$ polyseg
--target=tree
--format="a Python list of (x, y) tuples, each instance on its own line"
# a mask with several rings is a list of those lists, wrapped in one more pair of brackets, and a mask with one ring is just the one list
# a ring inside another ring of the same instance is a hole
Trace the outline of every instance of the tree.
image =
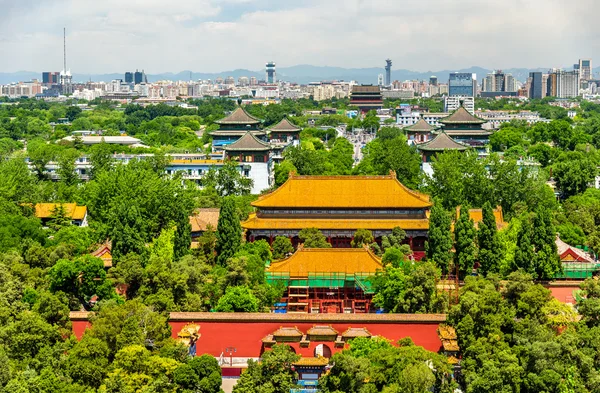
[(291, 172), (297, 172), (296, 168), (289, 160), (284, 160), (280, 163), (276, 164), (274, 169), (275, 187), (279, 187), (280, 186), (287, 181), (288, 177)]
[(517, 236), (517, 249), (515, 250), (514, 261), (514, 265), (513, 269), (521, 269), (526, 272), (532, 274), (534, 273), (534, 261), (535, 255), (534, 248), (531, 242), (532, 230), (528, 217), (521, 221), (521, 227)]
[(235, 254), (239, 249), (241, 244), (242, 230), (233, 199), (229, 198), (225, 198), (221, 207), (217, 227), (217, 234), (216, 251), (218, 256), (216, 261), (222, 266), (224, 266), (227, 260)]
[(296, 374), (292, 369), (292, 364), (301, 357), (295, 354), (288, 345), (282, 344), (275, 344), (272, 349), (265, 352), (262, 356), (260, 362), (249, 360), (248, 365), (248, 369), (244, 372), (236, 385), (233, 389), (233, 393), (260, 393), (264, 392), (285, 393), (296, 387), (294, 381)]
[(246, 286), (231, 286), (227, 288), (226, 292), (219, 300), (215, 310), (219, 312), (259, 312), (259, 302), (250, 289)]
[(536, 212), (534, 217), (532, 242), (536, 252), (536, 257), (534, 260), (534, 268), (537, 278), (543, 280), (548, 280), (561, 271), (561, 265), (557, 250), (556, 239), (556, 231), (552, 221), (551, 213), (543, 207), (539, 207)]
[(469, 208), (462, 206), (460, 209), (460, 214), (458, 219), (455, 224), (454, 231), (455, 250), (454, 261), (459, 269), (459, 277), (462, 279), (472, 271), (476, 257), (476, 247), (475, 243), (476, 237), (476, 232), (473, 221), (469, 215)]
[(273, 257), (275, 260), (282, 259), (287, 255), (293, 252), (294, 248), (291, 241), (288, 237), (282, 236), (277, 236), (273, 242), (272, 246), (273, 252)]
[(439, 203), (435, 203), (431, 210), (429, 232), (429, 237), (426, 246), (426, 251), (427, 259), (435, 262), (437, 266), (441, 268), (443, 273), (447, 273), (449, 268), (449, 263), (451, 258), (452, 238), (450, 229), (451, 225), (451, 220), (449, 215)]
[(55, 159), (57, 151), (57, 146), (49, 144), (42, 140), (38, 139), (30, 142), (27, 147), (28, 156), (36, 174), (39, 180), (43, 180), (46, 179), (46, 168), (49, 162)]
[(597, 163), (588, 155), (582, 152), (567, 152), (560, 155), (557, 163), (553, 165), (553, 175), (556, 181), (558, 187), (562, 194), (562, 197), (565, 198), (582, 193), (593, 183), (597, 172)]
[(71, 186), (77, 184), (79, 178), (76, 172), (75, 160), (79, 157), (79, 153), (74, 149), (67, 149), (58, 154), (58, 162), (59, 168), (58, 173), (60, 177), (60, 181), (67, 186)]
[(94, 145), (90, 148), (91, 174), (91, 177), (94, 178), (102, 171), (108, 171), (112, 166), (113, 162), (112, 151), (110, 145), (103, 141), (102, 143)]
[(355, 233), (351, 242), (351, 247), (356, 248), (361, 248), (374, 242), (374, 238), (372, 232), (367, 229), (358, 229)]
[(229, 160), (225, 160), (224, 165), (217, 169), (211, 168), (202, 181), (204, 186), (206, 187), (215, 189), (219, 196), (226, 197), (226, 196), (243, 195), (249, 195), (253, 185), (253, 180), (244, 176), (239, 169), (239, 162), (228, 159)]
[(486, 202), (483, 206), (482, 212), (483, 218), (482, 222), (480, 222), (477, 234), (477, 238), (479, 249), (479, 256), (480, 270), (482, 274), (486, 275), (489, 273), (497, 273), (500, 269), (500, 261), (501, 247), (498, 236), (495, 217), (490, 203)]
[(106, 375), (108, 367), (108, 361), (109, 349), (106, 343), (85, 333), (83, 337), (71, 350), (67, 362), (67, 371), (70, 377), (75, 381), (95, 388), (99, 387)]
[(327, 240), (318, 228), (305, 228), (300, 230), (298, 235), (305, 248), (331, 248), (331, 244), (327, 242)]
[(76, 106), (70, 106), (68, 107), (67, 107), (65, 116), (67, 117), (70, 122), (71, 122), (77, 118), (82, 112), (82, 110), (80, 107)]

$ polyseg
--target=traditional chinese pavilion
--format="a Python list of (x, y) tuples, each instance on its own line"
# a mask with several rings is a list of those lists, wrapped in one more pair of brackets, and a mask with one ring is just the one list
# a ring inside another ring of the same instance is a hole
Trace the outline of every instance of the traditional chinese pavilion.
[(210, 133), (213, 139), (213, 147), (220, 148), (231, 143), (236, 141), (249, 132), (258, 137), (262, 137), (266, 134), (260, 130), (261, 120), (249, 114), (239, 105), (231, 114), (220, 120), (214, 122), (219, 125), (219, 129)]
[(448, 135), (445, 131), (441, 131), (431, 139), (425, 142), (416, 144), (416, 148), (421, 154), (423, 162), (431, 162), (433, 157), (437, 154), (449, 150), (465, 151), (471, 147), (463, 143), (458, 142)]
[(293, 141), (299, 140), (299, 136), (302, 129), (290, 122), (288, 118), (283, 118), (280, 122), (266, 129), (269, 136), (269, 140), (273, 143), (289, 143)]
[(226, 157), (236, 161), (250, 163), (254, 162), (267, 163), (269, 159), (269, 153), (271, 149), (269, 144), (257, 138), (256, 134), (248, 130), (241, 138), (223, 147)]
[(276, 236), (285, 236), (290, 238), (296, 246), (299, 242), (298, 234), (302, 228), (318, 228), (327, 238), (333, 247), (349, 247), (353, 236), (357, 229), (369, 229), (377, 241), (381, 241), (382, 236), (390, 234), (395, 227), (400, 227), (406, 232), (407, 242), (414, 251), (423, 251), (429, 228), (428, 213), (432, 205), (428, 196), (409, 189), (399, 182), (393, 172), (389, 175), (379, 176), (299, 176), (292, 173), (286, 182), (276, 190), (261, 197), (251, 204), (258, 210), (241, 225), (246, 231), (248, 241), (266, 239), (271, 243)]
[(485, 150), (485, 146), (489, 143), (489, 136), (493, 133), (482, 128), (482, 126), (486, 121), (476, 117), (470, 113), (462, 106), (449, 116), (444, 118), (439, 121), (441, 123), (446, 134), (456, 141), (464, 143), (481, 151)]
[(410, 126), (404, 128), (408, 141), (412, 141), (414, 143), (422, 143), (428, 141), (432, 138), (433, 133), (438, 129), (431, 125), (421, 117), (416, 123)]
[(287, 288), (279, 307), (283, 307), (288, 312), (317, 313), (354, 313), (369, 312), (373, 292), (368, 278), (375, 275), (376, 271), (383, 269), (380, 258), (365, 248), (321, 248), (307, 249), (300, 246), (297, 251), (289, 258), (274, 262), (269, 266), (266, 273), (267, 281), (274, 284), (283, 283)]
[(362, 112), (367, 112), (371, 110), (375, 110), (383, 108), (383, 97), (379, 86), (367, 85), (361, 85), (359, 86), (353, 86), (350, 95), (350, 105), (358, 107)]

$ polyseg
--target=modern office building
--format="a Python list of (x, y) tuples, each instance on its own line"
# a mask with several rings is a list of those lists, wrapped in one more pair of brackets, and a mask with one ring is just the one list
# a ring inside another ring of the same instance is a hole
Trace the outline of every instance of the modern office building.
[(578, 70), (579, 72), (580, 79), (583, 81), (587, 81), (593, 79), (593, 75), (592, 60), (590, 59), (580, 59), (578, 63), (574, 65), (574, 70)]
[(391, 72), (392, 62), (390, 59), (386, 59), (385, 74), (385, 86), (390, 86), (391, 84)]
[(131, 72), (126, 72), (125, 75), (125, 83), (133, 83), (134, 81), (134, 74)]
[(147, 78), (145, 73), (143, 69), (140, 73), (140, 71), (136, 70), (136, 71), (134, 74), (134, 84), (147, 83)]
[(449, 76), (449, 96), (461, 96), (472, 97), (476, 96), (477, 88), (477, 82), (475, 73), (466, 73), (452, 72)]
[(266, 69), (265, 67), (266, 77), (266, 82), (269, 84), (275, 84), (277, 80), (276, 75), (276, 65), (273, 61), (266, 63)]
[(433, 86), (437, 86), (438, 84), (438, 80), (437, 76), (431, 76), (430, 79), (429, 84)]
[(60, 83), (60, 72), (43, 72), (42, 75), (42, 83), (47, 85), (58, 84)]
[(529, 75), (530, 82), (529, 93), (529, 98), (539, 100), (546, 97), (546, 90), (547, 78), (544, 78), (544, 74), (540, 72), (530, 72)]
[(516, 91), (516, 83), (514, 77), (510, 74), (506, 74), (501, 70), (497, 70), (489, 74), (483, 79), (482, 84), (482, 96), (484, 96), (483, 92), (484, 93), (507, 93)]

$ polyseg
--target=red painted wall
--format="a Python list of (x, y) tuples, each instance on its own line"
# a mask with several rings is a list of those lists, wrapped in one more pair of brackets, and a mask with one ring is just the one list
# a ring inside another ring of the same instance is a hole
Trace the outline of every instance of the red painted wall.
[[(260, 357), (263, 348), (261, 340), (281, 327), (296, 327), (305, 334), (316, 323), (256, 322), (239, 322), (204, 321), (196, 323), (201, 327), (199, 331), (201, 335), (197, 342), (197, 355), (207, 353), (217, 357), (224, 353), (226, 347), (236, 347), (236, 352), (233, 357)], [(410, 337), (418, 345), (428, 350), (436, 352), (440, 349), (441, 343), (437, 334), (438, 323), (355, 323), (335, 323), (331, 324), (340, 334), (350, 327), (366, 327), (372, 335), (382, 336), (395, 342), (404, 337)], [(299, 354), (312, 357), (317, 344), (326, 344), (334, 353), (340, 351), (342, 348), (335, 348), (333, 342), (310, 342), (309, 348), (300, 348), (299, 343), (288, 343)], [(194, 321), (171, 321), (172, 336), (177, 339), (177, 333), (187, 324)], [(322, 325), (329, 325), (329, 323), (322, 323)]]
[(549, 286), (548, 288), (551, 292), (553, 297), (563, 303), (572, 303), (572, 304), (576, 303), (575, 299), (572, 293), (580, 288), (579, 283), (572, 286)]
[(73, 333), (79, 341), (82, 337), (86, 329), (91, 328), (91, 323), (87, 320), (72, 320), (72, 325)]

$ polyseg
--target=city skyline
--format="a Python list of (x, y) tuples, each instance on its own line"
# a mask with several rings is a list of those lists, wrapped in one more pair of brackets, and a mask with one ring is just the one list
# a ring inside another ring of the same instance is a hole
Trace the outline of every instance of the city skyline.
[[(33, 71), (59, 71), (62, 64), (62, 27), (67, 29), (68, 64), (73, 73), (95, 73), (118, 72), (142, 66), (148, 74), (171, 72), (185, 69), (212, 73), (241, 68), (259, 71), (267, 61), (274, 60), (279, 67), (307, 64), (350, 68), (383, 67), (385, 57), (391, 58), (398, 69), (427, 70), (465, 68), (480, 63), (495, 69), (509, 68), (516, 64), (526, 67), (566, 67), (578, 58), (592, 58), (600, 49), (593, 21), (593, 11), (599, 7), (592, 0), (580, 0), (573, 3), (540, 0), (495, 2), (465, 0), (449, 4), (437, 0), (407, 4), (391, 1), (330, 1), (323, 4), (316, 1), (230, 0), (181, 1), (166, 7), (162, 1), (130, 1), (122, 4), (114, 0), (104, 2), (53, 0), (45, 2), (0, 0), (6, 23), (0, 25), (0, 50), (5, 54), (0, 72)], [(25, 16), (36, 23), (21, 23)], [(412, 40), (419, 45), (408, 45)]]

